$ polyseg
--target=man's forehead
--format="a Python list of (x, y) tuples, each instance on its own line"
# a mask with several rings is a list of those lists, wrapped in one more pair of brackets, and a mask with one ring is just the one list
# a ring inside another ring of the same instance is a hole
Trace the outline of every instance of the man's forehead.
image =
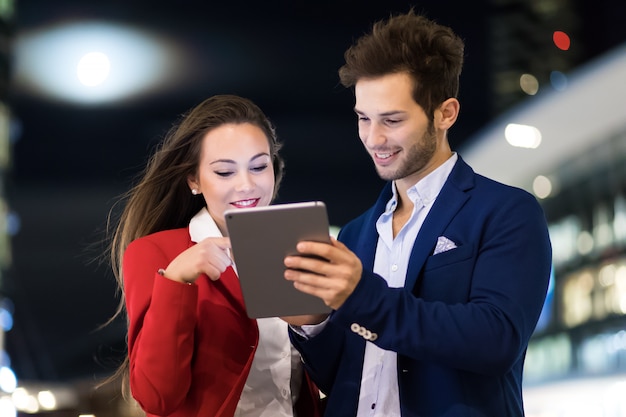
[(408, 105), (412, 100), (412, 84), (408, 75), (396, 74), (375, 78), (360, 79), (356, 84), (355, 89), (356, 107), (360, 109), (364, 104), (374, 102), (378, 103), (382, 107), (390, 107), (388, 110), (402, 103)]

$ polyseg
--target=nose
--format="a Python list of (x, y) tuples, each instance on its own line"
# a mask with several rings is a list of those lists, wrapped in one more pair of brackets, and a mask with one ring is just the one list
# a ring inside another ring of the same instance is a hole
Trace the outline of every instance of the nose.
[(371, 121), (364, 125), (360, 126), (359, 131), (362, 142), (369, 148), (375, 148), (382, 145), (386, 143), (386, 136), (383, 127), (378, 123)]
[(238, 176), (238, 180), (236, 186), (236, 190), (239, 192), (248, 192), (253, 190), (255, 186), (254, 180), (252, 176), (249, 172), (245, 171), (246, 172), (241, 172)]

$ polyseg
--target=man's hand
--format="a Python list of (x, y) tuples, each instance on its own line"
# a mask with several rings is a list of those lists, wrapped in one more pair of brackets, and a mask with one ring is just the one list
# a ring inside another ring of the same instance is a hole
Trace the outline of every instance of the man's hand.
[(295, 288), (305, 293), (321, 298), (325, 304), (335, 310), (339, 308), (352, 293), (360, 280), (362, 273), (362, 264), (358, 257), (342, 243), (331, 237), (331, 244), (309, 241), (298, 242), (297, 249), (302, 256), (289, 256), (285, 258), (284, 263), (287, 268), (285, 272), (285, 278), (293, 282)]

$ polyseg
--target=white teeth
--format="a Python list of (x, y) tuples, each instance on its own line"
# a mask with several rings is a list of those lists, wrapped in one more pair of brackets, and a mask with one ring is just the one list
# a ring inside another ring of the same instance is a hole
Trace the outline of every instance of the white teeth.
[(239, 206), (249, 206), (254, 204), (256, 200), (257, 199), (252, 199), (250, 200), (245, 200), (236, 202), (235, 204)]
[(376, 153), (375, 156), (381, 159), (386, 159), (392, 156), (394, 154), (392, 153)]

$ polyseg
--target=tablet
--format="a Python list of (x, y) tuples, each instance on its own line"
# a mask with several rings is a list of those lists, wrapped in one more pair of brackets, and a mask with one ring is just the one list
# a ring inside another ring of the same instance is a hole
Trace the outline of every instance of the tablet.
[(297, 254), (296, 243), (303, 240), (330, 242), (330, 232), (326, 206), (320, 200), (310, 202), (289, 203), (241, 209), (230, 209), (225, 212), (226, 224), (231, 243), (232, 254), (239, 279), (247, 311), (249, 318), (279, 317), (296, 315), (330, 313), (330, 309), (321, 299), (294, 289), (293, 282), (284, 279), (284, 259), (286, 255)]

